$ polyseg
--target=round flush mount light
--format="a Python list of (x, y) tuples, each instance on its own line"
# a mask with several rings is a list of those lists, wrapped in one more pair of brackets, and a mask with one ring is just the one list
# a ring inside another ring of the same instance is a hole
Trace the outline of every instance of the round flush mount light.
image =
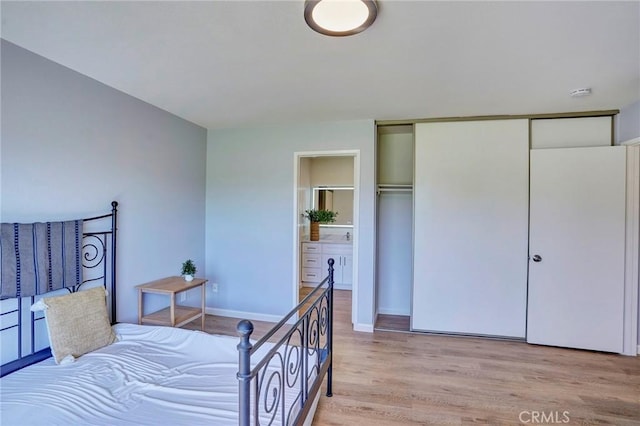
[(375, 0), (305, 0), (304, 15), (305, 20), (312, 29), (321, 34), (331, 36), (347, 36), (356, 34), (363, 31), (371, 25), (375, 20), (377, 16), (377, 5)]
[(591, 88), (578, 88), (570, 91), (569, 93), (571, 97), (579, 97), (586, 96), (591, 94)]

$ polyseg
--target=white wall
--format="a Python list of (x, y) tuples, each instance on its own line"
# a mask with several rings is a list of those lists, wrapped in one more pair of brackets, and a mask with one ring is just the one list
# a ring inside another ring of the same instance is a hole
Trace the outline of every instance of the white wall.
[(304, 235), (309, 233), (309, 221), (303, 218), (305, 211), (312, 208), (312, 187), (310, 175), (311, 163), (311, 158), (305, 158), (300, 159), (298, 183), (298, 192), (297, 196), (298, 204), (298, 223), (299, 237), (301, 240)]
[(219, 293), (208, 295), (208, 305), (216, 308), (270, 315), (282, 315), (292, 307), (293, 257), (293, 216), (294, 153), (306, 151), (358, 149), (361, 156), (360, 177), (359, 270), (358, 323), (373, 325), (374, 219), (374, 152), (375, 128), (373, 120), (354, 121), (295, 125), (247, 129), (209, 130), (207, 155), (206, 260), (208, 278), (219, 283)]
[[(26, 222), (80, 218), (109, 212), (112, 199), (120, 203), (118, 245), (118, 321), (137, 321), (137, 295), (134, 285), (169, 275), (179, 275), (182, 261), (191, 257), (199, 268), (199, 275), (205, 273), (204, 249), (205, 175), (206, 129), (200, 127), (2, 40), (1, 58), (2, 68), (1, 220), (5, 222)], [(151, 299), (152, 305), (167, 301)]]
[[(616, 136), (617, 143), (623, 142), (640, 137), (640, 100), (635, 102), (622, 108), (617, 118), (617, 138)], [(638, 325), (638, 342), (640, 342), (640, 314), (639, 312)], [(637, 298), (639, 298), (638, 303), (640, 307), (640, 291)]]
[(411, 295), (413, 279), (413, 226), (413, 198), (410, 192), (387, 192), (380, 195), (378, 201), (378, 228), (377, 289), (377, 308), (379, 314), (400, 315), (411, 315)]
[[(379, 314), (411, 315), (411, 295), (413, 280), (413, 198), (412, 192), (389, 192), (380, 192), (378, 198), (377, 239), (377, 308)], [(413, 149), (414, 143), (413, 126), (378, 127), (377, 164), (378, 184), (397, 184), (413, 185)]]
[[(620, 109), (620, 112), (617, 117), (616, 144), (640, 137), (640, 100), (639, 100)], [(638, 341), (640, 344), (640, 314), (639, 312), (638, 323)], [(640, 291), (638, 297), (638, 303), (640, 307)]]
[(623, 142), (640, 137), (640, 100), (637, 101), (620, 109), (617, 119), (617, 126), (616, 139), (617, 143)]
[(352, 156), (345, 156), (339, 157), (332, 156), (330, 157), (317, 157), (311, 159), (311, 182), (312, 186), (317, 186), (321, 185), (328, 186), (354, 186), (354, 162)]

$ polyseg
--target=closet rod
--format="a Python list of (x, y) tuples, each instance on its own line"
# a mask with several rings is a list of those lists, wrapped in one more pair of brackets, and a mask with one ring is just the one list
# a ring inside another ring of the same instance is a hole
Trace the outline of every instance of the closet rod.
[(411, 188), (414, 186), (411, 184), (377, 184), (378, 188)]
[(413, 192), (412, 188), (378, 188), (377, 193), (379, 195), (383, 192), (409, 192), (409, 193)]

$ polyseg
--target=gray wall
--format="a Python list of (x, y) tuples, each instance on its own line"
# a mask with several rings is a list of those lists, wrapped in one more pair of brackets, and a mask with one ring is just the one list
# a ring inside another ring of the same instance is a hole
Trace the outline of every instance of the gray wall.
[(357, 324), (373, 326), (374, 262), (375, 215), (374, 158), (375, 124), (373, 120), (362, 120), (247, 129), (209, 130), (207, 154), (206, 259), (208, 277), (219, 284), (219, 293), (208, 295), (208, 307), (269, 315), (280, 315), (292, 308), (294, 271), (293, 266), (293, 230), (294, 152), (329, 150), (360, 150), (360, 219), (358, 271), (359, 287)]
[[(182, 260), (192, 257), (204, 275), (205, 183), (206, 130), (202, 128), (3, 40), (1, 48), (1, 107), (2, 121), (0, 217), (3, 222), (27, 222), (79, 218), (109, 212), (112, 199), (120, 202), (118, 262), (118, 321), (137, 321), (137, 295), (134, 285), (169, 275), (179, 275)], [(159, 305), (167, 300), (151, 299), (151, 305)]]
[(635, 102), (620, 109), (617, 119), (617, 135), (616, 139), (618, 143), (624, 142), (636, 138), (640, 137), (640, 100)]

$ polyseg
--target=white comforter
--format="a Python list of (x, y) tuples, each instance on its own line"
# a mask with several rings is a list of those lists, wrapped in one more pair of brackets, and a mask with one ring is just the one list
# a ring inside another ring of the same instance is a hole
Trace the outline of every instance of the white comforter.
[(113, 328), (119, 338), (116, 343), (81, 357), (70, 365), (57, 365), (50, 359), (2, 378), (0, 382), (0, 422), (1, 426), (56, 425), (234, 425), (238, 424), (237, 337), (219, 336), (173, 328), (118, 324)]

